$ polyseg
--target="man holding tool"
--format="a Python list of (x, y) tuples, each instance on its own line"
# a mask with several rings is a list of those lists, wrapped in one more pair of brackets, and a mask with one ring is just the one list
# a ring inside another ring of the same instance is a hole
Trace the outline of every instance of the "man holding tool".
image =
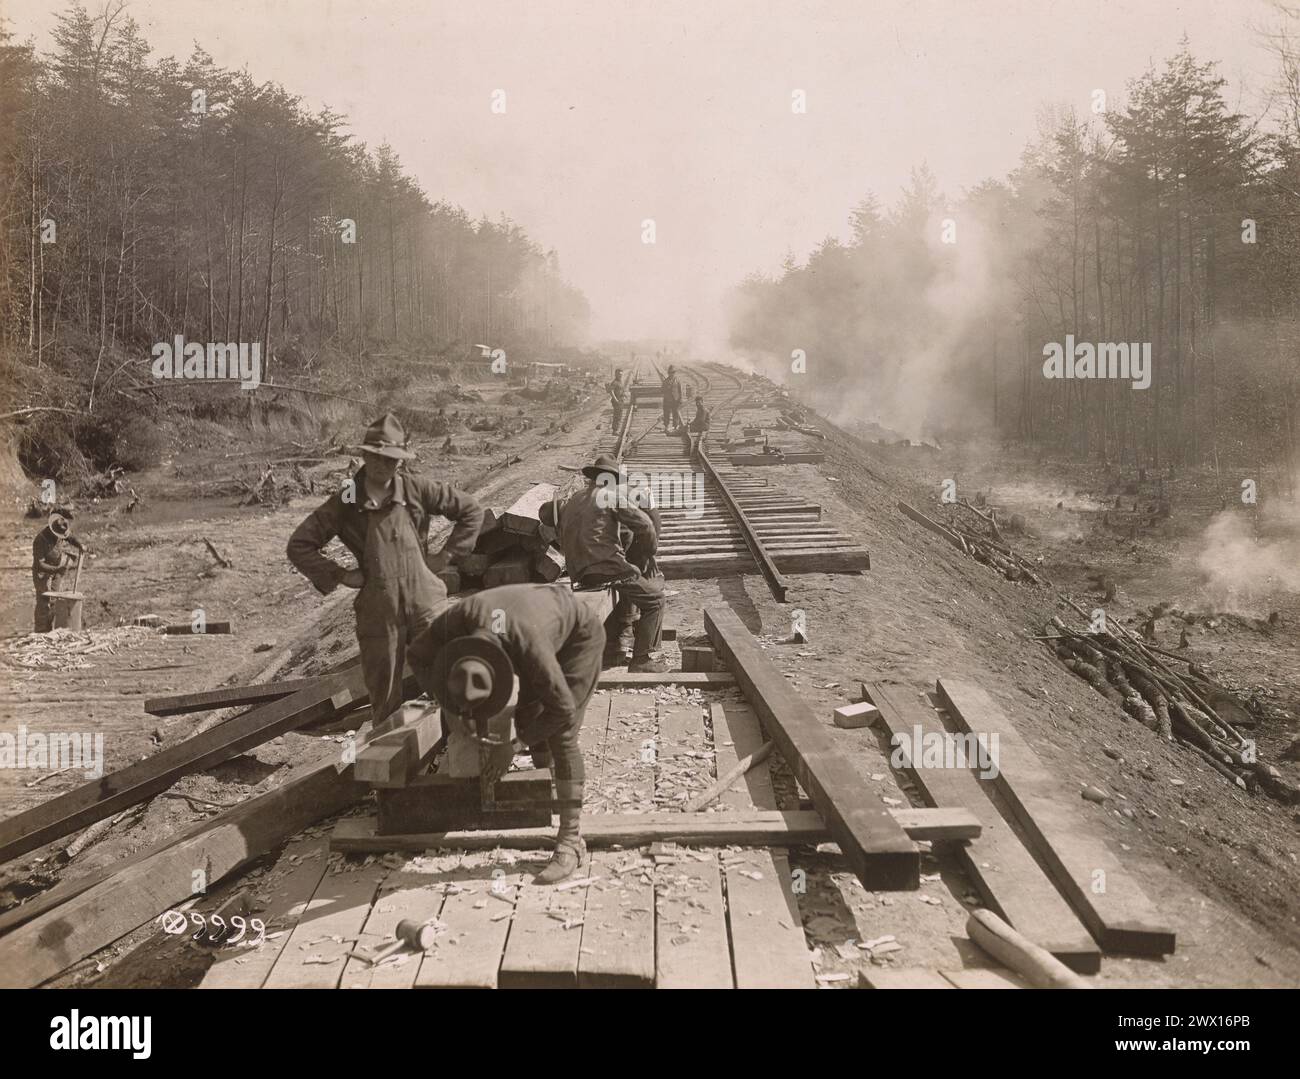
[(599, 677), (605, 635), (598, 614), (564, 585), (510, 585), (476, 592), (441, 613), (409, 646), (410, 663), (423, 688), (438, 700), (446, 715), (480, 744), (480, 790), (488, 801), (499, 777), (488, 767), (495, 743), (488, 724), (506, 708), (516, 674), (520, 684), (514, 719), (516, 734), (528, 748), (536, 768), (552, 768), (560, 821), (554, 853), (534, 882), (548, 885), (564, 880), (586, 861), (586, 848), (579, 831), (586, 775), (578, 737), (586, 709)]

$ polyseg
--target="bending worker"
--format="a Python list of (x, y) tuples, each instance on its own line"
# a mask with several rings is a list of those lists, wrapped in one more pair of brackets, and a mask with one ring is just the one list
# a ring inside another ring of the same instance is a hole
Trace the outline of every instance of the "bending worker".
[(512, 667), (520, 682), (514, 720), (517, 737), (528, 746), (535, 767), (553, 769), (560, 824), (553, 856), (535, 880), (546, 885), (566, 879), (586, 860), (586, 847), (579, 833), (585, 774), (578, 736), (587, 706), (599, 678), (605, 637), (599, 616), (565, 585), (509, 585), (477, 592), (444, 611), (409, 646), (412, 667), (424, 689), (437, 699), (445, 712), (477, 738), (475, 720), (487, 721), (504, 709), (512, 691)]
[[(353, 605), (363, 674), (375, 722), (384, 719), (403, 703), (402, 680), (408, 642), (427, 627), (447, 602), (447, 590), (435, 572), (471, 551), (483, 521), (483, 511), (469, 495), (449, 485), (399, 471), (399, 463), (413, 458), (400, 420), (391, 411), (369, 426), (361, 450), (365, 463), (347, 482), (295, 529), (286, 547), (289, 560), (324, 595), (341, 585), (359, 590)], [(429, 519), (436, 514), (455, 523), (441, 551), (425, 560)], [(336, 535), (356, 558), (359, 567), (347, 570), (321, 552)]]
[[(628, 672), (662, 673), (668, 666), (650, 655), (658, 647), (664, 607), (663, 579), (650, 571), (657, 545), (657, 527), (649, 514), (635, 504), (637, 496), (629, 493), (616, 459), (602, 453), (594, 463), (581, 469), (588, 485), (569, 496), (555, 510), (552, 505), (542, 506), (543, 523), (551, 524), (553, 518), (568, 573), (575, 587), (590, 589), (613, 585), (616, 602), (606, 628), (607, 644), (605, 662), (611, 666), (621, 658), (620, 641), (623, 632), (632, 624), (633, 610), (639, 611)], [(624, 550), (619, 528), (631, 534), (631, 544)]]
[(36, 536), (33, 542), (32, 576), (35, 593), (34, 628), (39, 634), (53, 630), (53, 608), (45, 593), (61, 591), (64, 573), (77, 561), (70, 548), (83, 549), (81, 541), (71, 535), (70, 512), (52, 512), (46, 526)]

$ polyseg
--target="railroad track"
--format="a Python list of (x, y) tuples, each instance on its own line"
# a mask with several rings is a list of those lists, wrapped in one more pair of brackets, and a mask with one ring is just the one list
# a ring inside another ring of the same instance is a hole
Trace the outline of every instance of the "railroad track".
[(851, 572), (869, 569), (869, 553), (859, 542), (822, 520), (822, 507), (731, 464), (725, 454), (708, 450), (708, 443), (722, 440), (748, 390), (744, 378), (722, 364), (680, 368), (715, 416), (704, 451), (693, 453), (687, 438), (663, 431), (660, 398), (643, 393), (635, 398), (624, 428), (609, 448), (621, 452), (630, 477), (637, 477), (655, 492), (663, 527), (656, 561), (667, 579), (692, 578), (751, 573), (763, 574), (774, 596), (784, 603), (788, 586), (784, 574), (811, 572)]

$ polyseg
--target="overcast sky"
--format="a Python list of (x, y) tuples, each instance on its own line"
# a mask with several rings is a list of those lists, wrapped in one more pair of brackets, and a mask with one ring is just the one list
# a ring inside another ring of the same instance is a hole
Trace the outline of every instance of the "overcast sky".
[[(1095, 88), (1122, 97), (1125, 81), (1174, 51), (1185, 32), (1197, 57), (1218, 60), (1242, 111), (1257, 109), (1272, 66), (1251, 27), (1270, 20), (1265, 0), (851, 0), (756, 2), (725, 0), (516, 0), (133, 0), (128, 7), (158, 54), (185, 58), (197, 41), (222, 65), (282, 83), (313, 106), (327, 104), (348, 115), (355, 136), (375, 146), (387, 140), (431, 196), (459, 204), (473, 215), (507, 213), (543, 245), (557, 248), (565, 274), (591, 299), (596, 336), (718, 336), (723, 292), (752, 270), (775, 271), (788, 249), (802, 256), (827, 234), (847, 236), (847, 210), (869, 190), (891, 204), (915, 164), (926, 161), (948, 194), (1014, 168), (1044, 103), (1069, 103), (1086, 112)], [(0, 0), (13, 32), (45, 49), (60, 0)], [(655, 219), (656, 244), (642, 244), (642, 220)], [(791, 112), (794, 90), (806, 92), (807, 113)], [(505, 91), (506, 114), (491, 112), (492, 93)]]

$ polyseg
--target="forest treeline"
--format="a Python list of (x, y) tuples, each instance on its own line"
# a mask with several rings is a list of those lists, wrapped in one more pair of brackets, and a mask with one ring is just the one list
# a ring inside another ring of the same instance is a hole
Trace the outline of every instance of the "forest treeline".
[(586, 333), (587, 301), (562, 279), (555, 251), (544, 250), (507, 218), (472, 220), (461, 208), (430, 199), (386, 144), (373, 150), (346, 133), (344, 117), (327, 110), (315, 113), (281, 86), (220, 67), (198, 46), (185, 62), (154, 57), (137, 24), (115, 2), (96, 17), (77, 4), (59, 17), (51, 54), (39, 55), (0, 30), (0, 349), (31, 369), (66, 363), (65, 346), (90, 354), (77, 408), (94, 408), (114, 352), (125, 357), (119, 366), (147, 379), (151, 343), (183, 335), (190, 341), (261, 342), (265, 379), (316, 373), (329, 358), (351, 365), (345, 373), (360, 382), (377, 374), (379, 346), (397, 341), (422, 355), (465, 360), (475, 344), (539, 351), (574, 343)]
[[(752, 275), (737, 288), (730, 317), (731, 342), (841, 417), (857, 412), (909, 435), (941, 435), (977, 429), (1115, 463), (1160, 466), (1234, 461), (1295, 467), (1300, 376), (1300, 51), (1284, 29), (1268, 40), (1281, 71), (1266, 116), (1250, 118), (1231, 109), (1215, 64), (1195, 59), (1186, 42), (1169, 60), (1130, 82), (1125, 99), (1103, 109), (1044, 113), (1040, 133), (1009, 177), (981, 183), (957, 199), (944, 198), (928, 168), (918, 167), (896, 204), (886, 208), (871, 194), (852, 210), (848, 242), (829, 237), (800, 264), (789, 256), (780, 275)], [(1048, 379), (1043, 372), (1045, 344), (1075, 342), (1149, 342), (1153, 358), (1150, 388), (1134, 390), (1130, 381)], [(806, 374), (791, 374), (793, 350), (803, 350)]]

